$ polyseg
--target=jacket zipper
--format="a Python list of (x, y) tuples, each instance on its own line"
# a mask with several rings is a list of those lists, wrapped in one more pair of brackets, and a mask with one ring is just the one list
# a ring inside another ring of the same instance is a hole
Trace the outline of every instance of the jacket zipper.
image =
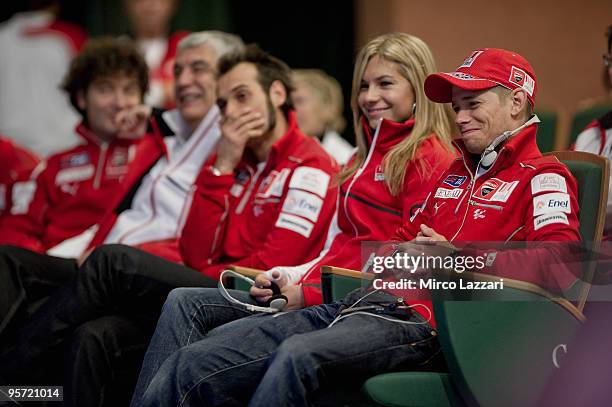
[(263, 171), (266, 165), (264, 165), (257, 169), (257, 171), (253, 174), (252, 168), (248, 167), (247, 168), (250, 173), (252, 177), (252, 181), (247, 188), (247, 190), (242, 199), (236, 210), (236, 214), (241, 214), (245, 207), (246, 203), (250, 196), (257, 182), (259, 177)]
[(379, 131), (382, 124), (382, 119), (379, 119), (375, 133), (367, 156), (365, 161), (357, 171), (347, 189), (345, 196), (343, 207), (345, 215), (350, 223), (353, 227), (355, 233), (355, 237), (359, 236), (358, 235), (358, 230), (356, 226), (349, 216), (347, 208), (347, 203), (351, 188), (364, 171), (372, 157), (377, 141), (379, 135)]
[[(457, 205), (455, 211), (456, 215), (465, 197), (469, 194), (468, 202), (472, 200), (473, 190), (476, 188), (472, 188), (475, 184), (474, 175), (467, 165), (465, 161), (465, 157), (462, 156), (463, 163), (470, 176), (470, 183), (469, 183), (465, 193)], [(464, 225), (469, 211), (469, 205), (467, 205), (461, 224), (457, 231), (449, 241), (452, 242), (457, 237)]]
[(482, 203), (472, 200), (468, 200), (468, 204), (473, 206), (477, 206), (489, 208), (501, 211), (502, 209), (503, 211), (503, 207), (499, 205), (487, 204)]
[(100, 187), (102, 172), (103, 168), (105, 164), (108, 147), (108, 143), (104, 143), (100, 145), (100, 150), (101, 150), (96, 171), (96, 174), (94, 180), (93, 188), (95, 189), (99, 189)]

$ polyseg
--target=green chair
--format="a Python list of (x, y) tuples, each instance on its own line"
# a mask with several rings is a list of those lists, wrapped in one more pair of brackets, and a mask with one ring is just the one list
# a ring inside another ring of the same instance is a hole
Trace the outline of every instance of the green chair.
[(596, 105), (586, 109), (576, 112), (572, 120), (569, 140), (568, 147), (572, 146), (575, 143), (578, 136), (585, 128), (588, 124), (594, 120), (599, 118), (604, 115), (612, 109), (612, 104), (604, 104), (602, 105)]
[[(367, 380), (362, 387), (362, 393), (373, 405), (394, 406), (460, 406), (464, 405), (501, 406), (536, 405), (547, 380), (556, 370), (552, 358), (556, 347), (568, 343), (584, 320), (581, 309), (588, 294), (588, 283), (580, 291), (578, 306), (533, 284), (504, 278), (503, 298), (485, 290), (481, 292), (445, 292), (441, 299), (433, 293), (434, 308), (440, 341), (449, 372), (402, 372), (379, 375)], [(578, 152), (554, 152), (556, 156), (568, 166), (578, 181), (582, 241), (597, 243), (601, 241), (605, 216), (610, 164), (607, 159), (593, 154)], [(328, 300), (359, 286), (362, 273), (330, 267), (322, 267), (323, 291)], [(460, 278), (476, 281), (493, 281), (491, 274), (463, 273)], [(456, 273), (435, 275), (438, 281), (458, 278)], [(585, 267), (584, 278), (588, 281), (594, 267)], [(350, 276), (356, 277), (351, 283)]]
[(557, 113), (553, 111), (540, 111), (538, 110), (535, 112), (542, 122), (538, 125), (537, 140), (537, 145), (542, 153), (553, 151), (555, 146), (558, 117)]

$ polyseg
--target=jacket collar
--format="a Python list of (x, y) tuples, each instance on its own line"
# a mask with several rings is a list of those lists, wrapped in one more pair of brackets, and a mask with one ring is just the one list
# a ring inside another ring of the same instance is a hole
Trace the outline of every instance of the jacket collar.
[[(537, 145), (536, 139), (537, 129), (537, 124), (534, 123), (525, 128), (518, 133), (507, 140), (502, 146), (494, 163), (488, 172), (494, 173), (499, 168), (505, 168), (526, 160), (543, 157)], [(453, 142), (461, 152), (463, 159), (470, 168), (475, 171), (476, 162), (472, 159), (472, 155), (465, 146), (462, 140), (454, 140)]]
[[(298, 127), (294, 111), (292, 110), (288, 112), (288, 128), (286, 133), (272, 145), (266, 162), (266, 167), (276, 166), (278, 162), (286, 160), (287, 158), (291, 159), (291, 156), (308, 136), (304, 135)], [(251, 165), (256, 166), (258, 163), (253, 153), (249, 150), (247, 150), (242, 160)], [(300, 160), (297, 156), (292, 159)]]
[(99, 137), (82, 122), (77, 125), (75, 129), (76, 133), (80, 136), (85, 140), (87, 144), (92, 144), (97, 146), (108, 145), (120, 145), (127, 146), (131, 145), (134, 141), (132, 140), (115, 138), (111, 141), (107, 142), (103, 140)]
[(376, 150), (386, 153), (402, 139), (406, 137), (412, 130), (415, 123), (415, 119), (410, 119), (404, 122), (396, 122), (384, 119), (380, 119), (376, 129), (372, 130), (364, 116), (362, 118), (362, 124), (368, 148), (371, 146), (376, 132), (378, 132), (378, 136), (376, 146)]
[[(189, 140), (197, 138), (204, 134), (206, 130), (210, 128), (211, 123), (218, 123), (220, 118), (220, 114), (218, 106), (213, 104), (196, 128), (192, 130), (187, 123), (181, 114), (178, 109), (168, 110), (161, 114), (162, 120), (168, 127), (169, 132), (175, 136), (181, 143), (185, 143)], [(162, 131), (162, 136), (166, 135), (166, 132)]]

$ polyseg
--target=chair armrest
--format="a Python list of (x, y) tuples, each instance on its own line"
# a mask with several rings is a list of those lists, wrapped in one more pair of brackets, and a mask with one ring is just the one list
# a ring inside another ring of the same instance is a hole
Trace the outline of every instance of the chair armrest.
[(329, 303), (342, 298), (352, 290), (368, 285), (375, 277), (375, 275), (371, 273), (365, 273), (343, 268), (328, 266), (321, 266), (321, 278), (323, 299), (324, 303)]
[[(502, 277), (504, 281), (504, 287), (534, 294), (555, 303), (568, 312), (580, 322), (585, 322), (586, 318), (582, 312), (574, 305), (566, 299), (554, 294), (535, 284), (510, 278)], [(465, 272), (460, 275), (453, 273), (450, 274), (452, 279), (462, 278), (474, 281), (493, 282), (498, 282), (501, 276), (494, 276), (489, 274), (474, 272)], [(435, 271), (433, 275), (438, 274), (441, 272)], [(448, 277), (449, 274), (442, 272)]]
[(366, 280), (373, 280), (375, 277), (375, 275), (371, 273), (366, 273), (348, 269), (338, 267), (330, 266), (321, 266), (321, 273), (329, 275), (337, 275), (359, 279)]
[(231, 265), (226, 267), (226, 269), (231, 270), (237, 273), (247, 277), (254, 278), (259, 274), (265, 271), (261, 270), (247, 267), (234, 265)]

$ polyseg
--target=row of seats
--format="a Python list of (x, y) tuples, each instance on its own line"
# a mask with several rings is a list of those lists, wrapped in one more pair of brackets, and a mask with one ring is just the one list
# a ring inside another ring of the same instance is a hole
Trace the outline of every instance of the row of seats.
[[(549, 382), (556, 384), (555, 377), (564, 354), (582, 328), (586, 319), (582, 313), (588, 296), (599, 245), (602, 239), (610, 174), (610, 164), (607, 158), (589, 153), (572, 151), (550, 152), (566, 164), (579, 183), (578, 199), (580, 207), (580, 232), (584, 242), (591, 242), (598, 247), (589, 247), (583, 262), (581, 284), (576, 284), (562, 299), (530, 283), (506, 279), (504, 289), (495, 293), (472, 291), (467, 294), (461, 290), (432, 292), (433, 304), (445, 363), (426, 371), (415, 370), (382, 374), (368, 379), (359, 392), (338, 388), (320, 395), (314, 405), (378, 406), (431, 407), (540, 405), (542, 395), (551, 397), (550, 391), (557, 391)], [(328, 303), (341, 298), (361, 284), (366, 284), (373, 278), (373, 274), (327, 266), (322, 266), (322, 285), (324, 302)], [(491, 275), (465, 272), (461, 277), (473, 281), (491, 281)], [(235, 271), (252, 278), (260, 271), (241, 267), (231, 267)], [(457, 279), (458, 275), (439, 272), (435, 275), (438, 281)], [(236, 281), (235, 288), (248, 289), (242, 282)]]
[(577, 111), (572, 118), (569, 136), (566, 141), (562, 146), (557, 145), (557, 141), (561, 136), (558, 131), (559, 114), (555, 111), (549, 110), (535, 110), (541, 121), (538, 132), (537, 143), (542, 153), (550, 152), (554, 150), (556, 146), (570, 148), (575, 142), (578, 136), (590, 122), (602, 116), (606, 113), (612, 110), (612, 104), (603, 104), (599, 105), (595, 105), (589, 108)]

